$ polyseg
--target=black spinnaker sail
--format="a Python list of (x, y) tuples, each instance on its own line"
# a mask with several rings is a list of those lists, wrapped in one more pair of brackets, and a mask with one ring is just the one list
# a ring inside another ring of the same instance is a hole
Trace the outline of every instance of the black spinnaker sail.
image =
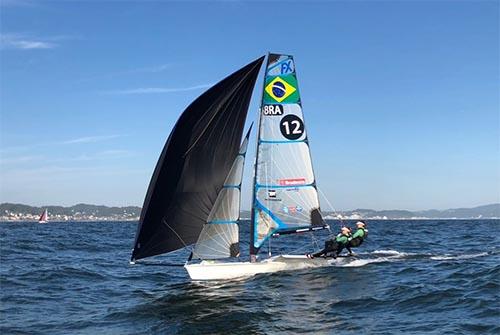
[(135, 260), (176, 250), (196, 242), (238, 153), (244, 125), (253, 89), (264, 57), (261, 57), (222, 80), (200, 96), (183, 112), (173, 129), (164, 147), (151, 180), (142, 210), (131, 259)]

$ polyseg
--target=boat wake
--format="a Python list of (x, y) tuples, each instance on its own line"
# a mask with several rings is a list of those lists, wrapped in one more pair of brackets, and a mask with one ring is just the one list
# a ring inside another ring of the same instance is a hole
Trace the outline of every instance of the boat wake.
[[(344, 261), (338, 262), (332, 261), (330, 265), (340, 267), (361, 267), (369, 264), (389, 262), (410, 260), (427, 258), (431, 260), (437, 261), (460, 260), (474, 259), (475, 258), (484, 257), (489, 255), (492, 253), (486, 252), (467, 254), (460, 254), (456, 255), (448, 254), (438, 255), (427, 253), (408, 253), (395, 250), (376, 250), (369, 253), (363, 253), (356, 255), (359, 257), (347, 258), (343, 258)], [(374, 258), (370, 257), (370, 255), (379, 256)]]
[(231, 280), (250, 277), (258, 274), (271, 273), (285, 271), (294, 271), (315, 268), (330, 267), (362, 267), (370, 264), (409, 261), (429, 260), (438, 261), (459, 260), (470, 259), (490, 255), (489, 252), (456, 255), (444, 254), (440, 255), (425, 253), (410, 253), (393, 250), (376, 250), (368, 253), (360, 253), (353, 256), (341, 256), (334, 259), (318, 257), (313, 259), (309, 259), (304, 255), (281, 255), (272, 257), (255, 263), (245, 262), (224, 263), (210, 262), (203, 262), (199, 264), (185, 265), (186, 269), (193, 280)]
[(430, 259), (435, 260), (461, 260), (482, 257), (489, 255), (489, 253), (487, 252), (483, 252), (479, 253), (471, 254), (453, 255), (447, 254), (440, 256), (434, 256), (430, 257)]

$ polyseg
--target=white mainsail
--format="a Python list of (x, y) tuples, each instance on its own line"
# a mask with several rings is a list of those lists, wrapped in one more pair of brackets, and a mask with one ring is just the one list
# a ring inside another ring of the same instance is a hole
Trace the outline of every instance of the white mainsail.
[(251, 248), (251, 254), (255, 255), (264, 242), (273, 234), (281, 233), (294, 232), (300, 229), (306, 229), (324, 224), (319, 213), (319, 202), (312, 165), (295, 70), (295, 65), (292, 56), (270, 54), (268, 59), (260, 117), (254, 187), (253, 216), (253, 228)]

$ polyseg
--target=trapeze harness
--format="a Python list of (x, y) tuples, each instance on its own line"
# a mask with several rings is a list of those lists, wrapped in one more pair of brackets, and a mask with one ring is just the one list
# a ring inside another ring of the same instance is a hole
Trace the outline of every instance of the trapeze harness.
[(367, 239), (368, 234), (368, 230), (364, 228), (358, 228), (361, 229), (363, 231), (363, 235), (361, 236), (357, 236), (350, 241), (349, 244), (350, 247), (359, 247), (363, 242), (366, 237)]

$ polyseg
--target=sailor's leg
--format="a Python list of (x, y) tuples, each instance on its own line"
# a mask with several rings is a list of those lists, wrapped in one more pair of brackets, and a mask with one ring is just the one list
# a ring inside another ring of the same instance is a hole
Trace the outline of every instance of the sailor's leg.
[(347, 245), (346, 246), (347, 251), (348, 249), (349, 255), (353, 255), (353, 253), (351, 249), (351, 247), (349, 244)]
[(327, 250), (325, 249), (322, 250), (311, 255), (314, 257), (319, 257), (325, 254), (326, 254)]
[(336, 255), (339, 256), (343, 250), (345, 245), (340, 244), (339, 243), (336, 251)]

